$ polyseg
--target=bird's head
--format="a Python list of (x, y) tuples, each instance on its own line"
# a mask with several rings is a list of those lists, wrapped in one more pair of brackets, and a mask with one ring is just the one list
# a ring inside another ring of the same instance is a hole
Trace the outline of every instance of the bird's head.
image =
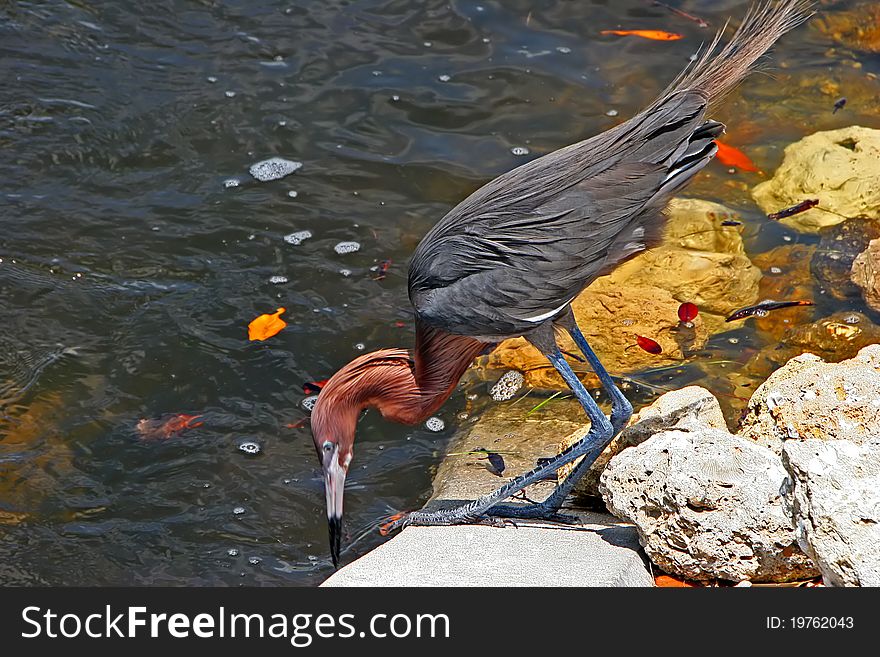
[(362, 355), (338, 371), (322, 388), (311, 414), (311, 426), (315, 448), (323, 470), (331, 551), (334, 566), (338, 568), (342, 531), (344, 485), (353, 456), (353, 447), (357, 422), (362, 410), (368, 407), (377, 407), (388, 419), (405, 420), (400, 414), (406, 407), (405, 400), (414, 387), (409, 357), (406, 351), (388, 349)]
[(343, 499), (345, 481), (353, 456), (353, 446), (358, 412), (351, 413), (348, 405), (338, 399), (332, 378), (323, 388), (312, 412), (311, 425), (315, 448), (323, 471), (331, 554), (334, 566), (338, 567), (342, 531)]

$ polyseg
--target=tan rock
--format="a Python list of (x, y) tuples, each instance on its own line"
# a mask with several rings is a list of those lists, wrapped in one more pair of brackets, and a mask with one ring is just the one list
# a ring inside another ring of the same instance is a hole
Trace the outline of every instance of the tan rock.
[(783, 367), (774, 372), (755, 392), (750, 401), (738, 435), (781, 453), (783, 441), (797, 439), (849, 440), (860, 445), (878, 434), (880, 423), (880, 395), (880, 345), (871, 345), (861, 350), (854, 358), (838, 363), (827, 363), (814, 354), (806, 353), (792, 359)]
[(819, 198), (821, 209), (817, 207), (779, 221), (802, 232), (817, 232), (820, 228), (840, 223), (848, 218), (863, 217), (880, 217), (880, 130), (856, 126), (814, 133), (786, 147), (784, 159), (772, 178), (753, 187), (752, 196), (765, 213), (771, 213), (811, 198)]
[(855, 258), (852, 267), (852, 281), (862, 290), (864, 298), (868, 306), (874, 310), (880, 312), (880, 239), (874, 239), (869, 244), (867, 249)]
[(825, 12), (812, 21), (821, 32), (841, 45), (858, 50), (875, 53), (880, 53), (880, 5), (873, 1), (861, 3), (845, 11)]

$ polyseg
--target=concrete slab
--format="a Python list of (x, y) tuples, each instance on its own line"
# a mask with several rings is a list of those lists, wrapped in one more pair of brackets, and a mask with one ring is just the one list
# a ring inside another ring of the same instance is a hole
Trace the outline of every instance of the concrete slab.
[(635, 529), (606, 514), (565, 510), (581, 519), (581, 524), (573, 525), (518, 521), (516, 527), (496, 527), (481, 525), (466, 525), (435, 527), (409, 527), (389, 541), (338, 571), (321, 585), (333, 587), (415, 586), (501, 586), (615, 586), (632, 587), (653, 586), (654, 582), (639, 554), (639, 545)]

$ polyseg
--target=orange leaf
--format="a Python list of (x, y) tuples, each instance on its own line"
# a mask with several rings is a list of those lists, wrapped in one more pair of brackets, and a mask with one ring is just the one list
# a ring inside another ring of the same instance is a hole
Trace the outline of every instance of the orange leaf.
[(673, 33), (657, 30), (604, 30), (599, 33), (605, 35), (627, 36), (629, 35), (641, 37), (647, 39), (663, 41), (670, 41), (682, 39), (683, 35), (677, 33)]
[(681, 579), (667, 575), (657, 575), (655, 578), (655, 585), (658, 587), (696, 587), (699, 585), (691, 583), (686, 580)]
[(738, 149), (715, 140), (718, 150), (716, 156), (719, 161), (727, 166), (736, 167), (743, 171), (753, 172), (757, 172), (758, 169), (748, 156)]
[(279, 333), (287, 324), (284, 320), (280, 319), (280, 314), (284, 313), (286, 309), (282, 307), (272, 314), (265, 314), (261, 315), (252, 321), (248, 326), (248, 336), (250, 341), (259, 340), (265, 340)]

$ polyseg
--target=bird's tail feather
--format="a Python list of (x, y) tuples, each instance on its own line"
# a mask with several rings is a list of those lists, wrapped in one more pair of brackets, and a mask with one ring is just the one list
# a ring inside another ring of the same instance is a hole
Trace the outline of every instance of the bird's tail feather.
[(813, 1), (809, 0), (780, 0), (776, 2), (770, 1), (752, 6), (729, 42), (717, 50), (726, 25), (717, 34), (692, 65), (685, 69), (679, 77), (671, 83), (660, 97), (661, 101), (676, 92), (686, 90), (699, 91), (706, 95), (710, 103), (716, 103), (732, 90), (755, 68), (758, 61), (782, 35), (806, 21), (812, 14)]

